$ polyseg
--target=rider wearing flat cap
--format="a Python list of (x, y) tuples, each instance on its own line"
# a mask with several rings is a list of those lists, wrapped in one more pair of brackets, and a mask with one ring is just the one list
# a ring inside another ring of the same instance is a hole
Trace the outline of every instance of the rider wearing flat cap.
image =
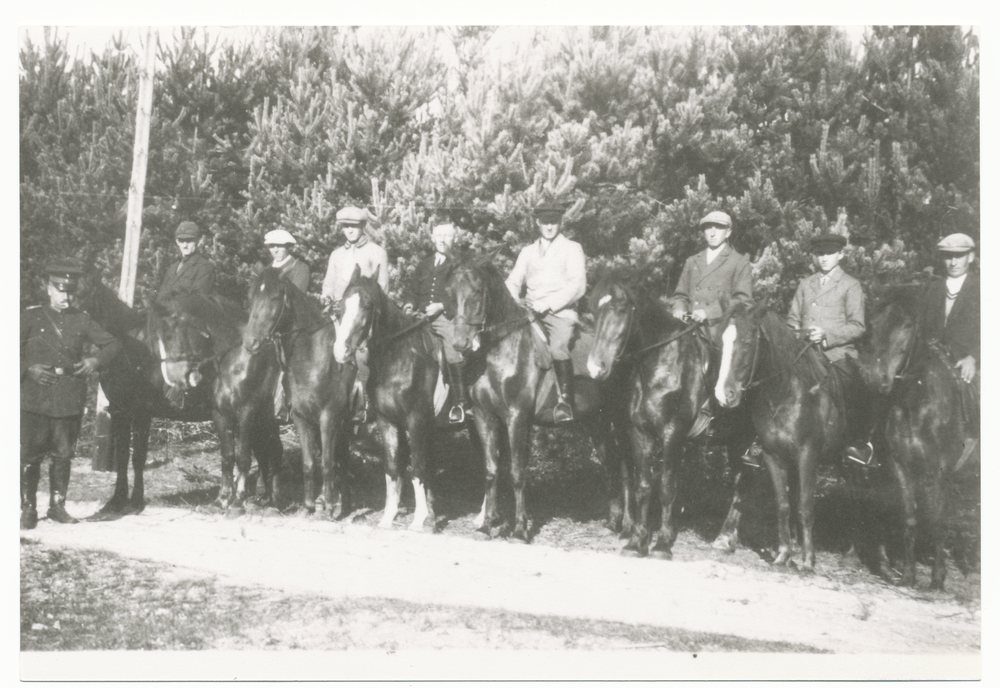
[[(787, 324), (803, 334), (806, 339), (819, 346), (845, 385), (860, 388), (860, 375), (855, 363), (858, 353), (855, 344), (865, 333), (865, 296), (860, 282), (843, 271), (839, 264), (843, 257), (847, 241), (845, 236), (833, 233), (825, 233), (813, 238), (810, 245), (818, 271), (800, 281), (787, 317)], [(847, 449), (847, 456), (858, 463), (869, 464), (872, 454), (870, 443), (858, 441)], [(863, 422), (864, 416), (855, 409), (848, 409), (852, 418), (848, 429), (856, 438), (868, 436), (869, 423)]]
[(967, 424), (967, 434), (971, 437), (979, 433), (980, 317), (980, 287), (978, 277), (969, 271), (975, 260), (975, 243), (967, 234), (957, 233), (943, 238), (937, 245), (937, 250), (944, 263), (946, 277), (931, 282), (922, 301), (924, 309), (919, 318), (923, 335), (929, 340), (939, 342), (951, 356), (957, 378), (962, 382), (960, 386), (963, 411)]
[(297, 242), (293, 235), (283, 229), (276, 229), (267, 233), (264, 238), (264, 243), (272, 257), (271, 267), (279, 269), (282, 276), (304, 293), (308, 290), (310, 279), (310, 270), (307, 264), (293, 255), (291, 251)]
[[(48, 306), (31, 306), (22, 313), (20, 324), (20, 424), (20, 459), (21, 529), (32, 529), (37, 523), (36, 495), (42, 460), (51, 453), (49, 519), (59, 523), (76, 523), (75, 519), (66, 512), (65, 503), (73, 459), (88, 387), (87, 376), (108, 364), (118, 351), (120, 345), (116, 339), (92, 321), (89, 315), (73, 307), (72, 302), (83, 269), (79, 262), (71, 260), (53, 260), (46, 265)], [(98, 347), (97, 355), (93, 357), (84, 354), (85, 344)]]
[(586, 290), (585, 257), (581, 245), (561, 234), (561, 221), (564, 211), (562, 204), (547, 202), (535, 207), (536, 226), (540, 236), (538, 240), (521, 249), (514, 267), (506, 282), (506, 287), (519, 302), (524, 288), (524, 305), (538, 315), (547, 333), (556, 376), (559, 400), (553, 411), (554, 422), (567, 422), (573, 420), (573, 368), (570, 356), (570, 342), (579, 321), (575, 306)]
[(212, 261), (202, 255), (198, 250), (198, 242), (202, 235), (200, 228), (194, 222), (186, 221), (180, 223), (175, 232), (175, 241), (181, 254), (181, 260), (169, 266), (157, 294), (157, 301), (165, 303), (179, 296), (195, 293), (212, 296), (216, 285), (216, 267)]
[[(346, 242), (331, 253), (322, 287), (321, 300), (328, 309), (341, 301), (351, 279), (355, 266), (359, 266), (361, 275), (370, 278), (377, 275), (377, 282), (385, 293), (388, 289), (388, 258), (385, 250), (370, 240), (365, 233), (368, 216), (367, 210), (349, 206), (340, 210), (336, 215), (336, 223), (343, 232)], [(353, 410), (353, 422), (363, 423), (367, 420), (365, 386), (368, 378), (367, 349), (359, 349), (355, 354), (357, 374), (352, 404)]]

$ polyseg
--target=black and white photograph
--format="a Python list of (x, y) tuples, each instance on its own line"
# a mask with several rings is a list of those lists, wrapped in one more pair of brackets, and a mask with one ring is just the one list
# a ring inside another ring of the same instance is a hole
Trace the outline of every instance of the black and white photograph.
[(374, 16), (368, 24), (347, 23), (333, 8), (308, 23), (225, 25), (18, 25), (20, 414), (19, 679), (30, 681), (284, 681), (965, 680), (982, 678), (981, 401), (980, 26), (965, 24), (755, 24), (581, 23), (569, 13), (552, 23), (468, 24)]

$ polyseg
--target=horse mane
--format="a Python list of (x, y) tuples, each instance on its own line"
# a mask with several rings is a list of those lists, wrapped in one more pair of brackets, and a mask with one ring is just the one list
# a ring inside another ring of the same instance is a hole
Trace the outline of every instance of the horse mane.
[(600, 300), (607, 295), (617, 297), (621, 292), (635, 307), (635, 320), (637, 328), (648, 337), (657, 336), (650, 333), (655, 332), (661, 336), (685, 328), (687, 324), (673, 317), (672, 312), (662, 302), (638, 289), (634, 272), (626, 268), (609, 268), (599, 280), (588, 298), (588, 304), (591, 312), (596, 314)]
[(768, 344), (765, 355), (769, 374), (780, 376), (783, 382), (794, 376), (800, 379), (809, 387), (817, 385), (824, 381), (828, 373), (828, 364), (822, 352), (816, 347), (810, 346), (796, 334), (776, 312), (765, 304), (754, 305), (743, 303), (739, 303), (733, 306), (733, 313), (738, 314), (743, 310), (759, 326), (762, 334)]
[(311, 332), (331, 324), (330, 318), (324, 314), (317, 300), (299, 289), (283, 276), (280, 269), (272, 267), (267, 267), (261, 271), (254, 282), (251, 294), (255, 293), (265, 283), (269, 291), (278, 288), (284, 289), (290, 300), (296, 319), (296, 328)]

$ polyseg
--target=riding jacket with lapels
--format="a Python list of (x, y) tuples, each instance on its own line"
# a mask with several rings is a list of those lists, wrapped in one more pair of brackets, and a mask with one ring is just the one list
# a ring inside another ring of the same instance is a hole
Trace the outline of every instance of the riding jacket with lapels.
[(163, 303), (181, 294), (196, 293), (208, 295), (214, 294), (216, 274), (216, 268), (213, 262), (196, 251), (189, 256), (171, 265), (167, 270), (157, 294), (157, 300)]
[(586, 291), (585, 256), (580, 244), (559, 233), (546, 248), (541, 238), (521, 249), (514, 267), (506, 281), (507, 289), (519, 300), (522, 287), (526, 287), (525, 298), (544, 308), (548, 308), (554, 316), (578, 322), (578, 316), (573, 307)]
[[(88, 385), (86, 377), (73, 374), (74, 366), (82, 360), (85, 343), (91, 343), (99, 348), (97, 359), (99, 368), (105, 367), (117, 353), (120, 347), (118, 340), (95, 323), (88, 314), (73, 308), (58, 312), (46, 306), (33, 306), (22, 312), (20, 323), (20, 350), (21, 410), (52, 417), (78, 416), (83, 412)], [(28, 375), (28, 369), (35, 364), (49, 366), (60, 378), (51, 386), (40, 385)]]
[(672, 306), (690, 312), (700, 309), (704, 310), (710, 323), (721, 318), (723, 313), (720, 301), (724, 295), (733, 302), (750, 302), (752, 298), (752, 269), (748, 259), (726, 244), (711, 263), (707, 262), (708, 248), (690, 257), (686, 260), (672, 299)]
[(282, 265), (272, 264), (273, 267), (279, 270), (282, 277), (284, 277), (292, 284), (302, 291), (307, 292), (310, 280), (310, 268), (302, 261), (290, 255)]
[(331, 253), (321, 291), (322, 297), (338, 301), (342, 299), (351, 278), (355, 265), (360, 265), (362, 276), (371, 277), (378, 267), (378, 276), (377, 280), (383, 291), (388, 291), (388, 260), (386, 250), (369, 240), (366, 236), (362, 236), (355, 244), (345, 244)]
[(846, 357), (857, 358), (857, 351), (853, 343), (865, 333), (865, 297), (860, 282), (837, 266), (829, 273), (825, 284), (821, 284), (823, 275), (818, 272), (802, 280), (797, 289), (788, 314), (787, 322), (789, 326), (801, 330), (806, 330), (815, 326), (822, 328), (825, 334), (824, 352), (829, 361), (838, 361)]
[(417, 266), (412, 277), (403, 293), (403, 303), (412, 305), (417, 312), (422, 313), (430, 303), (441, 303), (445, 305), (446, 316), (450, 318), (452, 314), (445, 287), (453, 263), (446, 255), (440, 265), (435, 265), (437, 254), (433, 254), (420, 262)]
[(949, 315), (945, 321), (945, 303), (947, 295), (947, 287), (945, 279), (938, 279), (929, 284), (923, 300), (923, 311), (920, 319), (924, 336), (941, 341), (957, 361), (967, 356), (971, 356), (980, 364), (980, 284), (976, 275), (968, 274), (956, 298)]

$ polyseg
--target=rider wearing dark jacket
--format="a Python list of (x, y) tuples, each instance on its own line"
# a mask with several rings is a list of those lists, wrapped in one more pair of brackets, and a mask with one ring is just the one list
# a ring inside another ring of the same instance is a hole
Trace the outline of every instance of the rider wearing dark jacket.
[(157, 301), (164, 303), (178, 296), (197, 292), (209, 296), (214, 293), (216, 277), (216, 268), (212, 261), (198, 253), (198, 241), (201, 236), (200, 228), (193, 222), (182, 222), (175, 232), (175, 240), (181, 253), (181, 260), (169, 265), (157, 294)]

